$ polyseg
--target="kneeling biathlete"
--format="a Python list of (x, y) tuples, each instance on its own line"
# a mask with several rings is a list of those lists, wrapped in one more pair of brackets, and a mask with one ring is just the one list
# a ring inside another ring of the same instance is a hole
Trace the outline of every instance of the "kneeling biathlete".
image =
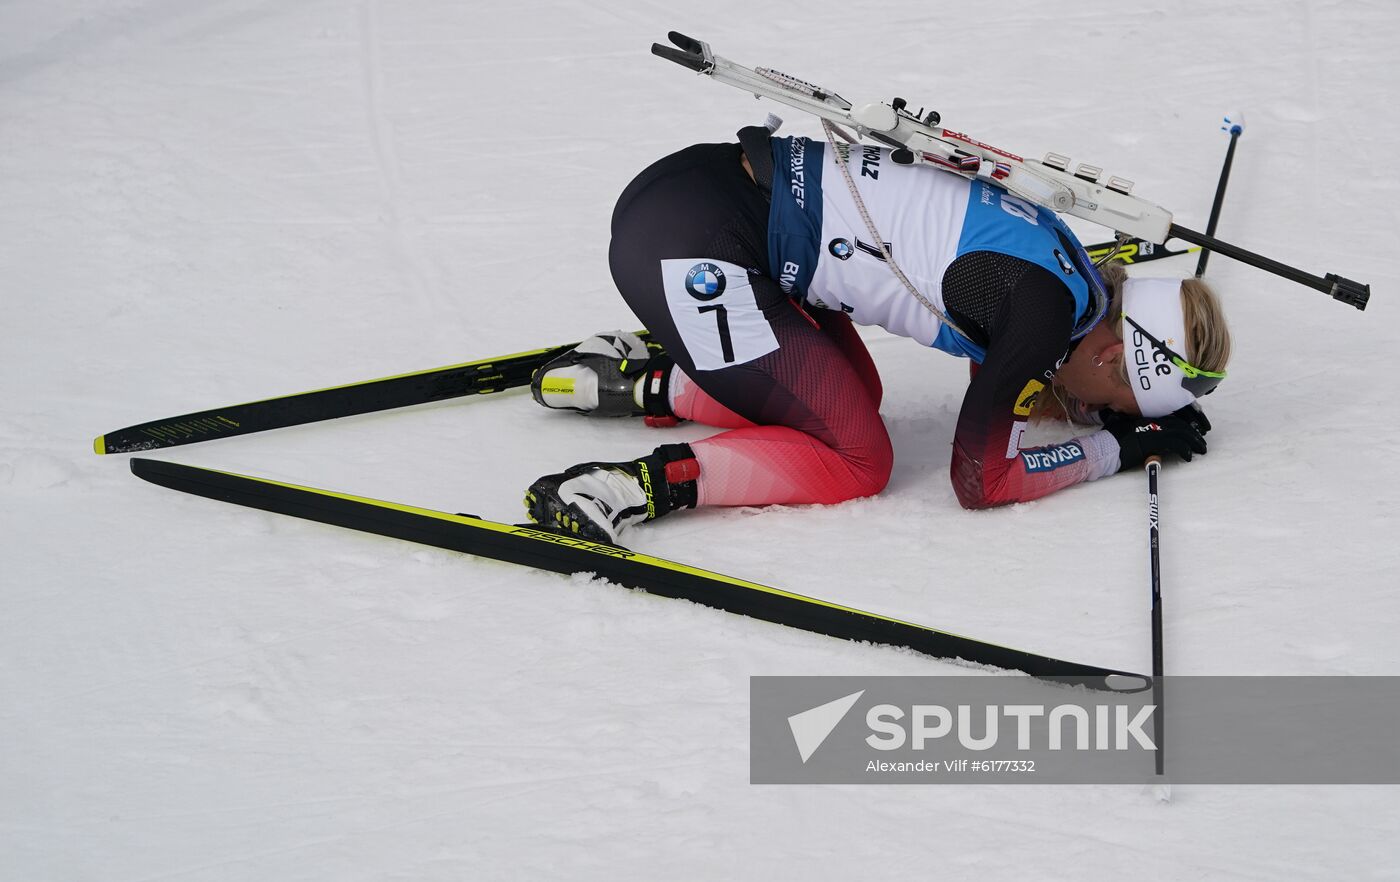
[[(581, 464), (535, 481), (526, 493), (527, 513), (539, 524), (614, 544), (628, 527), (689, 507), (838, 502), (881, 492), (890, 477), (894, 453), (879, 411), (883, 386), (853, 323), (873, 326), (973, 361), (973, 374), (957, 420), (951, 469), (952, 485), (963, 507), (980, 508), (1035, 499), (1061, 488), (1139, 466), (1147, 456), (1205, 454), (1209, 422), (1195, 402), (1223, 379), (1231, 341), (1217, 298), (1199, 279), (1128, 279), (1120, 265), (1095, 269), (1078, 240), (1057, 216), (988, 183), (893, 161), (884, 147), (829, 145), (753, 127), (739, 131), (740, 143), (693, 145), (650, 166), (625, 189), (613, 213), (610, 267), (619, 291), (662, 351), (622, 332), (596, 335), (538, 370), (532, 394), (543, 406), (601, 416), (643, 415), (654, 426), (689, 420), (727, 430), (691, 444), (668, 444), (632, 461)], [(1063, 417), (1092, 428), (1064, 444), (1022, 449), (1019, 442), (1029, 421)]]

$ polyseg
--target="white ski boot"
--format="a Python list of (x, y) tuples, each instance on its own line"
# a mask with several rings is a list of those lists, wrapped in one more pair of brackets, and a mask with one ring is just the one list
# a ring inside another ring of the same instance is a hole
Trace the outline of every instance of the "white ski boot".
[(572, 410), (594, 417), (643, 416), (674, 420), (667, 401), (671, 360), (659, 352), (654, 353), (636, 334), (619, 331), (594, 334), (569, 351), (547, 362), (532, 376), (531, 389), (535, 401), (551, 409)]
[(694, 508), (698, 494), (696, 480), (700, 471), (688, 444), (659, 446), (652, 454), (633, 461), (612, 463), (594, 462), (576, 465), (559, 474), (549, 475), (536, 480), (525, 493), (526, 514), (534, 522), (550, 530), (602, 543), (616, 545), (620, 534), (628, 527), (663, 516), (676, 508)]

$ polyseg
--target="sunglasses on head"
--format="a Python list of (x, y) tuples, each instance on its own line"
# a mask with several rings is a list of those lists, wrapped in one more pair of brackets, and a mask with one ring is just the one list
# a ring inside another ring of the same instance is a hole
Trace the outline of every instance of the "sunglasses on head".
[(1122, 318), (1130, 324), (1177, 368), (1182, 374), (1182, 386), (1195, 397), (1199, 398), (1212, 392), (1226, 376), (1225, 371), (1217, 372), (1207, 371), (1190, 364), (1187, 360), (1150, 333), (1125, 313)]

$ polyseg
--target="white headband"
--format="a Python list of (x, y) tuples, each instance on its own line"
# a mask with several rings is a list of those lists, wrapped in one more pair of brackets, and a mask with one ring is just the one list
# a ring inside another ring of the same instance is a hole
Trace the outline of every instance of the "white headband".
[[(1151, 418), (1167, 415), (1195, 401), (1195, 397), (1182, 386), (1183, 375), (1179, 369), (1136, 328), (1125, 321), (1122, 328), (1125, 344), (1125, 359), (1129, 381), (1143, 416)], [(1173, 350), (1185, 358), (1186, 332), (1180, 293), (1181, 280), (1165, 278), (1127, 279), (1123, 291), (1124, 313)]]

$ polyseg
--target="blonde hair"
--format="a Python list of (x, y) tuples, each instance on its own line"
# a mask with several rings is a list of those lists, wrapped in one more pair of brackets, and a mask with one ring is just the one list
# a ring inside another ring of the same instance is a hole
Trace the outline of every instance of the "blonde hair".
[[(1186, 334), (1186, 344), (1182, 354), (1194, 367), (1213, 372), (1224, 371), (1231, 355), (1232, 339), (1219, 298), (1208, 284), (1198, 278), (1183, 279), (1180, 289)], [(1089, 416), (1094, 409), (1071, 395), (1058, 383), (1053, 381), (1045, 394), (1038, 395), (1032, 409), (1031, 421), (1066, 420), (1078, 424), (1090, 424)], [(1123, 340), (1123, 285), (1128, 275), (1123, 264), (1115, 261), (1102, 266), (1099, 270), (1110, 296), (1110, 301), (1103, 321), (1108, 322), (1119, 339)], [(1126, 361), (1120, 360), (1119, 367), (1123, 383), (1129, 384)]]

